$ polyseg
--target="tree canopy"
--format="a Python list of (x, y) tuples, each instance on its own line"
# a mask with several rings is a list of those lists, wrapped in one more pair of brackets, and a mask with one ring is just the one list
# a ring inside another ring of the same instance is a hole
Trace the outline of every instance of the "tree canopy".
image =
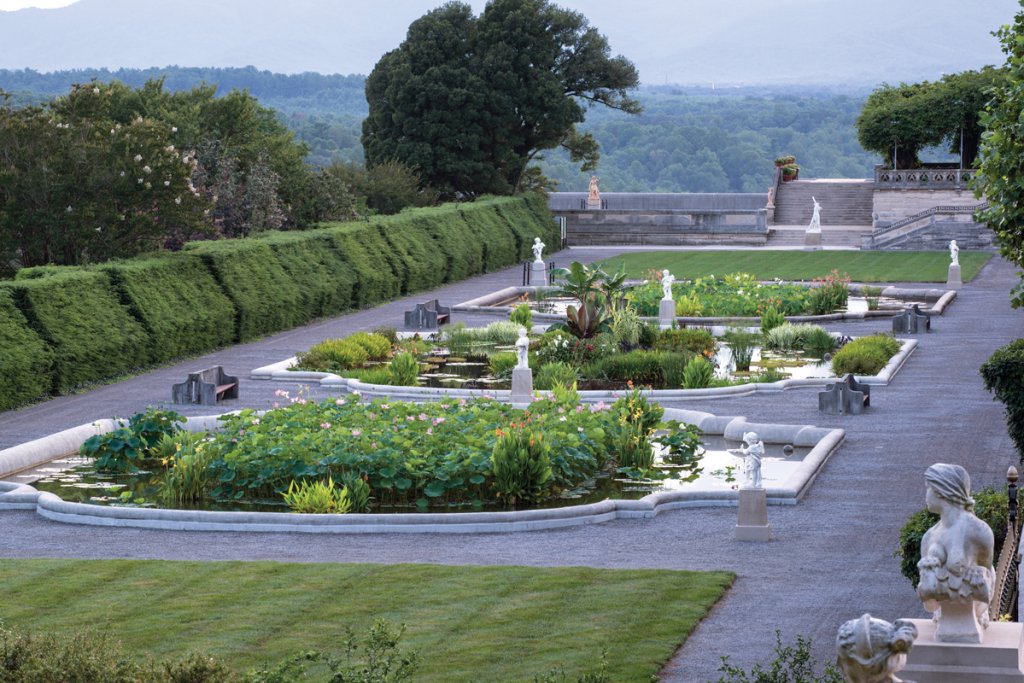
[(363, 125), (362, 141), (368, 167), (393, 159), (418, 168), (424, 181), (445, 195), (507, 194), (520, 189), (524, 179), (537, 180), (525, 170), (541, 151), (563, 146), (585, 170), (597, 163), (597, 140), (576, 128), (585, 118), (585, 107), (598, 105), (639, 113), (640, 105), (626, 94), (640, 83), (636, 68), (622, 56), (611, 57), (608, 42), (581, 14), (558, 7), (545, 0), (491, 0), (478, 18), (467, 4), (452, 1), (414, 21), (401, 45), (381, 58), (367, 79), (366, 92), (369, 114)]
[[(991, 100), (981, 117), (984, 132), (981, 139), (978, 169), (974, 187), (976, 194), (987, 199), (989, 206), (981, 215), (982, 220), (995, 232), (995, 239), (1002, 255), (1019, 266), (1024, 267), (1024, 131), (1021, 127), (1021, 121), (1024, 116), (1024, 11), (1017, 14), (1012, 25), (1005, 26), (997, 32), (1007, 58), (1005, 79), (991, 92)], [(1011, 302), (1015, 308), (1024, 304), (1024, 278), (1011, 292)]]
[(875, 90), (868, 98), (857, 120), (858, 140), (866, 150), (878, 153), (885, 164), (891, 164), (895, 147), (897, 169), (914, 168), (920, 165), (919, 153), (925, 147), (945, 145), (952, 154), (960, 154), (962, 133), (963, 167), (970, 167), (976, 158), (982, 129), (980, 117), (988, 98), (989, 89), (1001, 81), (1004, 71), (986, 66), (982, 71), (969, 71), (944, 76), (940, 81), (893, 85), (886, 84)]

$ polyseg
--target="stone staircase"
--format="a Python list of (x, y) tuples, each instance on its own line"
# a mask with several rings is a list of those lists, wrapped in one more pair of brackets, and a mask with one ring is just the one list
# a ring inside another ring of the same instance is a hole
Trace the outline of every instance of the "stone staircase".
[(813, 208), (812, 195), (821, 205), (821, 225), (826, 226), (872, 226), (874, 180), (847, 179), (829, 179), (825, 180), (798, 180), (779, 183), (775, 198), (774, 224), (779, 225), (807, 225), (810, 221)]
[[(865, 237), (871, 234), (872, 230), (871, 225), (835, 226), (824, 225), (822, 229), (822, 238), (821, 243), (823, 247), (834, 248), (860, 249)], [(769, 226), (766, 246), (770, 248), (799, 248), (805, 245), (806, 225), (779, 225)]]

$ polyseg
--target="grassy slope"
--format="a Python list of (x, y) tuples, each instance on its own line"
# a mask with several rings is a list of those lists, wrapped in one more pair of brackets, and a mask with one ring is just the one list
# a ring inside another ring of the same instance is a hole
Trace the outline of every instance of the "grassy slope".
[(126, 652), (178, 660), (190, 651), (208, 652), (239, 670), (311, 649), (342, 654), (345, 625), (363, 634), (377, 617), (409, 626), (401, 646), (419, 650), (423, 660), (415, 681), (523, 681), (562, 665), (574, 681), (579, 673), (595, 670), (601, 651), (606, 648), (612, 681), (645, 681), (660, 668), (732, 582), (733, 574), (651, 570), (614, 570), (587, 568), (461, 567), (426, 565), (298, 564), (262, 562), (191, 562), (102, 560), (4, 560), (0, 562), (3, 592), (18, 599), (5, 601), (0, 616), (10, 626), (31, 632), (99, 628), (124, 643)]
[[(824, 276), (833, 269), (849, 275), (853, 282), (946, 282), (950, 256), (945, 252), (814, 251), (746, 250), (700, 251), (666, 251), (626, 253), (601, 262), (602, 268), (611, 273), (623, 263), (632, 278), (643, 278), (650, 269), (669, 269), (678, 279), (743, 272), (750, 273), (759, 279), (808, 280)], [(963, 281), (967, 282), (974, 278), (993, 254), (985, 252), (960, 252), (959, 257)]]

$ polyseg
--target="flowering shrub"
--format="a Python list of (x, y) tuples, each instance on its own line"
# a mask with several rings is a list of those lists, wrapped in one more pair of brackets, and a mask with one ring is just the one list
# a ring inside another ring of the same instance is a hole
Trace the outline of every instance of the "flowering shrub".
[(813, 281), (816, 286), (811, 292), (810, 301), (811, 312), (816, 315), (830, 313), (846, 306), (848, 299), (848, 287), (850, 279), (846, 274), (840, 276), (837, 270), (833, 269), (830, 274), (825, 277)]
[(517, 424), (513, 423), (507, 431), (497, 430), (498, 438), (491, 455), (492, 474), (494, 480), (493, 487), (497, 496), (505, 501), (506, 505), (513, 507), (519, 502), (529, 503), (543, 500), (548, 494), (548, 483), (551, 479), (552, 473), (549, 455), (549, 448), (541, 433), (526, 429), (524, 423)]

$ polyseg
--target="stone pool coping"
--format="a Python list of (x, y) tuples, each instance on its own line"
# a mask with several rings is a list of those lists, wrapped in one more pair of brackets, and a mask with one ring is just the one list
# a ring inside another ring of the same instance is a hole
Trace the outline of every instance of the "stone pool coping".
[[(296, 362), (296, 356), (280, 362), (254, 369), (249, 377), (254, 380), (269, 380), (313, 384), (370, 397), (417, 401), (488, 396), (503, 401), (511, 401), (511, 391), (506, 389), (496, 390), (431, 387), (415, 387), (369, 384), (357, 379), (341, 377), (333, 373), (289, 370)], [(776, 393), (795, 388), (824, 387), (835, 382), (838, 378), (782, 379), (771, 383), (750, 383), (726, 387), (699, 389), (645, 389), (642, 394), (656, 400), (680, 400), (725, 398), (765, 393)], [(901, 348), (877, 375), (856, 375), (857, 382), (878, 386), (887, 386), (918, 345), (917, 339), (900, 339)], [(583, 390), (578, 392), (583, 401), (613, 401), (621, 395), (622, 390)], [(547, 395), (551, 392), (538, 390), (534, 394)]]
[[(266, 512), (232, 512), (113, 507), (67, 502), (51, 492), (40, 492), (30, 485), (0, 481), (0, 510), (35, 510), (40, 516), (57, 522), (113, 527), (179, 530), (325, 533), (479, 533), (516, 532), (595, 524), (617, 519), (652, 518), (662, 512), (686, 507), (737, 506), (738, 490), (704, 491), (673, 491), (653, 493), (638, 500), (609, 499), (596, 503), (560, 508), (502, 512), (360, 514), (331, 515)], [(782, 485), (767, 488), (768, 503), (774, 505), (794, 505), (804, 496), (827, 460), (844, 441), (846, 431), (812, 426), (747, 422), (745, 417), (715, 415), (697, 411), (666, 408), (664, 418), (695, 424), (705, 433), (739, 440), (745, 431), (757, 431), (765, 442), (812, 447), (801, 463)], [(4, 477), (73, 453), (87, 437), (116, 428), (114, 420), (100, 420), (0, 451), (0, 476)], [(190, 417), (186, 426), (193, 430), (206, 429), (217, 424), (217, 416)]]
[[(495, 305), (516, 298), (525, 293), (535, 294), (539, 290), (552, 291), (556, 288), (548, 286), (512, 286), (451, 306), (454, 311), (492, 314), (508, 317), (509, 307)], [(934, 288), (911, 288), (888, 286), (879, 295), (896, 299), (930, 301), (936, 302), (926, 312), (933, 315), (941, 315), (956, 296), (956, 291)], [(885, 309), (881, 310), (814, 315), (786, 316), (788, 322), (820, 322), (856, 321), (876, 318), (893, 317), (905, 309)], [(679, 316), (674, 319), (688, 325), (718, 325), (734, 323), (760, 324), (760, 317), (689, 317)], [(550, 321), (564, 320), (564, 314), (544, 313), (534, 311), (533, 320)], [(849, 290), (858, 294), (862, 285), (851, 284)], [(641, 321), (658, 322), (657, 317), (641, 316)]]

